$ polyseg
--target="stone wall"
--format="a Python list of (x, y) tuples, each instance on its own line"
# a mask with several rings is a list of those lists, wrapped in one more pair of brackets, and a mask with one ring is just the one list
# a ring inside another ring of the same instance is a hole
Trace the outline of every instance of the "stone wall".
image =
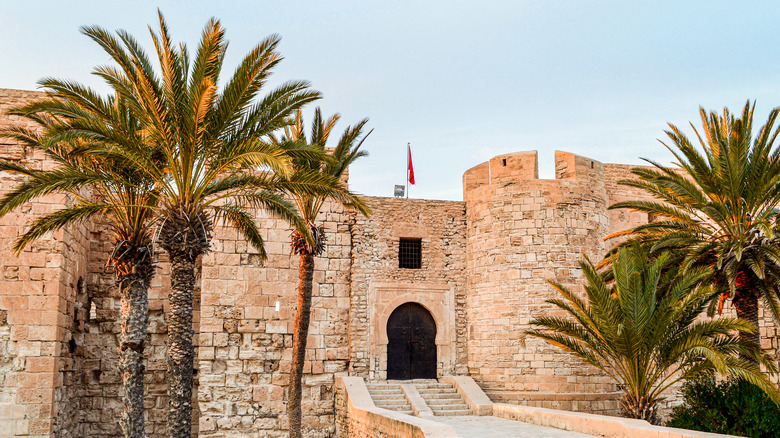
[[(232, 229), (217, 229), (211, 251), (203, 260), (199, 365), (201, 382), (199, 397), (201, 409), (200, 436), (211, 437), (260, 435), (271, 437), (286, 436), (287, 421), (285, 400), (291, 363), (293, 323), (297, 301), (298, 257), (291, 256), (290, 238), (291, 230), (284, 221), (258, 213), (268, 256), (265, 261)], [(326, 204), (319, 219), (325, 225), (327, 244), (325, 253), (315, 261), (312, 313), (304, 370), (302, 406), (306, 436), (325, 437), (334, 430), (334, 376), (347, 374), (349, 346), (347, 335), (349, 296), (350, 236), (348, 223), (353, 214), (337, 204)]]
[[(79, 349), (75, 358), (71, 390), (78, 402), (78, 409), (74, 410), (73, 417), (78, 419), (78, 432), (75, 436), (92, 437), (121, 436), (118, 422), (123, 408), (121, 397), (121, 377), (118, 372), (118, 346), (120, 299), (113, 272), (106, 267), (107, 259), (113, 248), (113, 237), (106, 223), (97, 222), (90, 233), (88, 273), (85, 277), (85, 309), (83, 341), (79, 341)], [(167, 295), (170, 287), (168, 255), (157, 250), (157, 270), (149, 291), (149, 315), (148, 338), (144, 353), (146, 370), (145, 382), (146, 430), (149, 437), (161, 437), (165, 435), (167, 408), (166, 351), (167, 329), (164, 312), (167, 305)], [(198, 322), (199, 289), (196, 289), (195, 311), (194, 319), (196, 329)], [(197, 402), (194, 406), (195, 427), (193, 432), (197, 435)], [(198, 380), (196, 375), (195, 383), (197, 388)], [(197, 347), (198, 336), (195, 341)]]
[[(616, 164), (604, 164), (605, 189), (609, 199), (609, 205), (624, 201), (631, 200), (644, 199), (651, 200), (647, 193), (637, 188), (625, 186), (618, 183), (622, 180), (633, 179), (631, 169), (639, 166), (635, 166)], [(630, 229), (634, 227), (648, 223), (648, 216), (645, 212), (632, 211), (625, 209), (615, 209), (607, 212), (609, 220), (609, 226), (608, 233), (611, 234)], [(607, 246), (611, 247), (618, 243), (621, 239), (616, 238), (609, 241)]]
[[(68, 204), (69, 198), (59, 195), (49, 195), (27, 203), (0, 219), (0, 311), (4, 321), (0, 328), (0, 364), (4, 369), (0, 394), (0, 435), (27, 436), (49, 436), (53, 431), (60, 436), (74, 436), (77, 422), (71, 417), (75, 401), (71, 390), (73, 358), (79, 351), (78, 343), (84, 326), (80, 325), (83, 278), (86, 274), (89, 224), (75, 224), (46, 235), (27, 246), (18, 255), (11, 249), (33, 221)], [(2, 139), (0, 143), (0, 157), (37, 169), (50, 168), (53, 164), (40, 152), (9, 139)], [(0, 127), (25, 123), (24, 127), (32, 129), (37, 127), (5, 113), (11, 107), (30, 102), (40, 97), (42, 93), (0, 89)], [(17, 174), (0, 171), (0, 193), (5, 194), (25, 180)]]
[[(608, 378), (574, 357), (539, 339), (527, 337), (525, 333), (534, 317), (558, 312), (544, 300), (557, 296), (548, 279), (580, 292), (583, 277), (578, 265), (585, 255), (597, 261), (607, 249), (602, 241), (608, 230), (607, 203), (603, 165), (597, 161), (556, 151), (556, 180), (537, 180), (537, 157), (535, 151), (498, 156), (464, 173), (464, 197), (466, 204), (468, 232), (467, 248), (468, 298), (468, 349), (470, 374), (495, 401), (528, 401), (561, 400), (556, 394), (572, 394), (613, 393), (617, 388)], [(582, 402), (571, 407), (586, 410), (598, 408), (587, 402)]]
[[(385, 379), (387, 370), (387, 319), (395, 308), (407, 302), (418, 302), (430, 311), (437, 325), (436, 343), (439, 375), (465, 374), (467, 357), (466, 349), (465, 230), (464, 204), (460, 202), (371, 197), (366, 199), (374, 214), (367, 218), (359, 217), (352, 227), (352, 270), (350, 319), (351, 359), (350, 374), (370, 379)], [(422, 269), (399, 268), (399, 242), (401, 238), (422, 239)]]
[[(25, 226), (41, 215), (68, 205), (68, 198), (61, 196), (49, 196), (24, 206), (0, 220), (0, 311), (6, 314), (8, 337), (0, 361), (10, 367), (0, 388), (0, 437), (4, 428), (13, 428), (15, 436), (98, 437), (119, 436), (118, 420), (122, 407), (120, 395), (121, 377), (118, 373), (117, 346), (119, 298), (113, 275), (104, 265), (112, 248), (112, 237), (105, 223), (74, 224), (36, 241), (17, 257), (10, 250), (15, 240), (26, 230)], [(159, 268), (150, 291), (150, 338), (146, 348), (146, 366), (147, 432), (151, 437), (164, 436), (166, 416), (165, 342), (166, 328), (163, 314), (169, 282), (165, 255), (161, 254)], [(3, 138), (0, 142), (0, 156), (34, 168), (54, 166), (40, 153)], [(40, 98), (42, 93), (0, 89), (0, 114), (9, 107)], [(24, 179), (18, 175), (0, 171), (0, 191), (10, 190)], [(22, 122), (18, 117), (0, 117), (0, 125)], [(13, 404), (10, 413), (4, 402)]]

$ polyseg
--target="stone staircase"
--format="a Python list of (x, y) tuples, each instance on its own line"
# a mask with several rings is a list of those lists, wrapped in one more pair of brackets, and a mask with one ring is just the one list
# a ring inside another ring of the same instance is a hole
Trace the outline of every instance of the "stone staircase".
[(411, 406), (398, 383), (376, 382), (371, 383), (367, 383), (366, 386), (376, 406), (382, 408), (406, 414), (412, 415), (413, 413)]
[(417, 383), (415, 385), (420, 395), (434, 414), (436, 416), (472, 415), (471, 411), (454, 386), (449, 383), (435, 382)]

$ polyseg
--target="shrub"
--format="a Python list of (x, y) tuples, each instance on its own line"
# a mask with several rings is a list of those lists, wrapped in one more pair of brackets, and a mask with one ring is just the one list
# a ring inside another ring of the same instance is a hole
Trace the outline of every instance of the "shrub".
[(728, 380), (718, 384), (711, 376), (686, 382), (682, 388), (684, 404), (675, 408), (667, 426), (716, 433), (737, 435), (758, 438), (777, 437), (780, 432), (780, 408), (758, 387), (743, 380)]

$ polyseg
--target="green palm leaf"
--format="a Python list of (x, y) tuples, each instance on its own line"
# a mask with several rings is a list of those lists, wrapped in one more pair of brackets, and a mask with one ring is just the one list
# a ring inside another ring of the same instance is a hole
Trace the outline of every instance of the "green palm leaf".
[(712, 275), (705, 269), (678, 270), (675, 258), (668, 254), (654, 257), (638, 241), (621, 247), (611, 255), (611, 261), (606, 272), (598, 272), (590, 261), (580, 263), (587, 282), (585, 286), (587, 301), (582, 300), (563, 286), (551, 283), (564, 298), (547, 301), (567, 313), (567, 318), (547, 316), (537, 317), (530, 323), (537, 327), (527, 333), (573, 353), (586, 362), (602, 370), (619, 384), (625, 395), (622, 403), (628, 416), (654, 421), (657, 403), (665, 390), (680, 380), (714, 372), (736, 376), (757, 382), (777, 399), (778, 393), (769, 380), (751, 360), (764, 365), (770, 374), (777, 371), (769, 356), (763, 353), (757, 345), (733, 335), (737, 331), (753, 332), (755, 328), (748, 322), (735, 318), (724, 317), (712, 320), (701, 320), (697, 318), (707, 306), (713, 294), (712, 288), (702, 282)]

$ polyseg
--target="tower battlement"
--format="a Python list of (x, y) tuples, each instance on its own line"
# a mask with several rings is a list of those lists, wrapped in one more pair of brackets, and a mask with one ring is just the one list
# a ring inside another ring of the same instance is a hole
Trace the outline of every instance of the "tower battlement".
[(538, 151), (523, 151), (507, 154), (499, 155), (466, 171), (463, 176), (463, 182), (464, 194), (484, 185), (497, 185), (537, 180), (544, 181), (573, 180), (603, 183), (604, 173), (604, 164), (593, 159), (563, 151), (555, 151), (555, 180), (540, 180), (538, 166)]

